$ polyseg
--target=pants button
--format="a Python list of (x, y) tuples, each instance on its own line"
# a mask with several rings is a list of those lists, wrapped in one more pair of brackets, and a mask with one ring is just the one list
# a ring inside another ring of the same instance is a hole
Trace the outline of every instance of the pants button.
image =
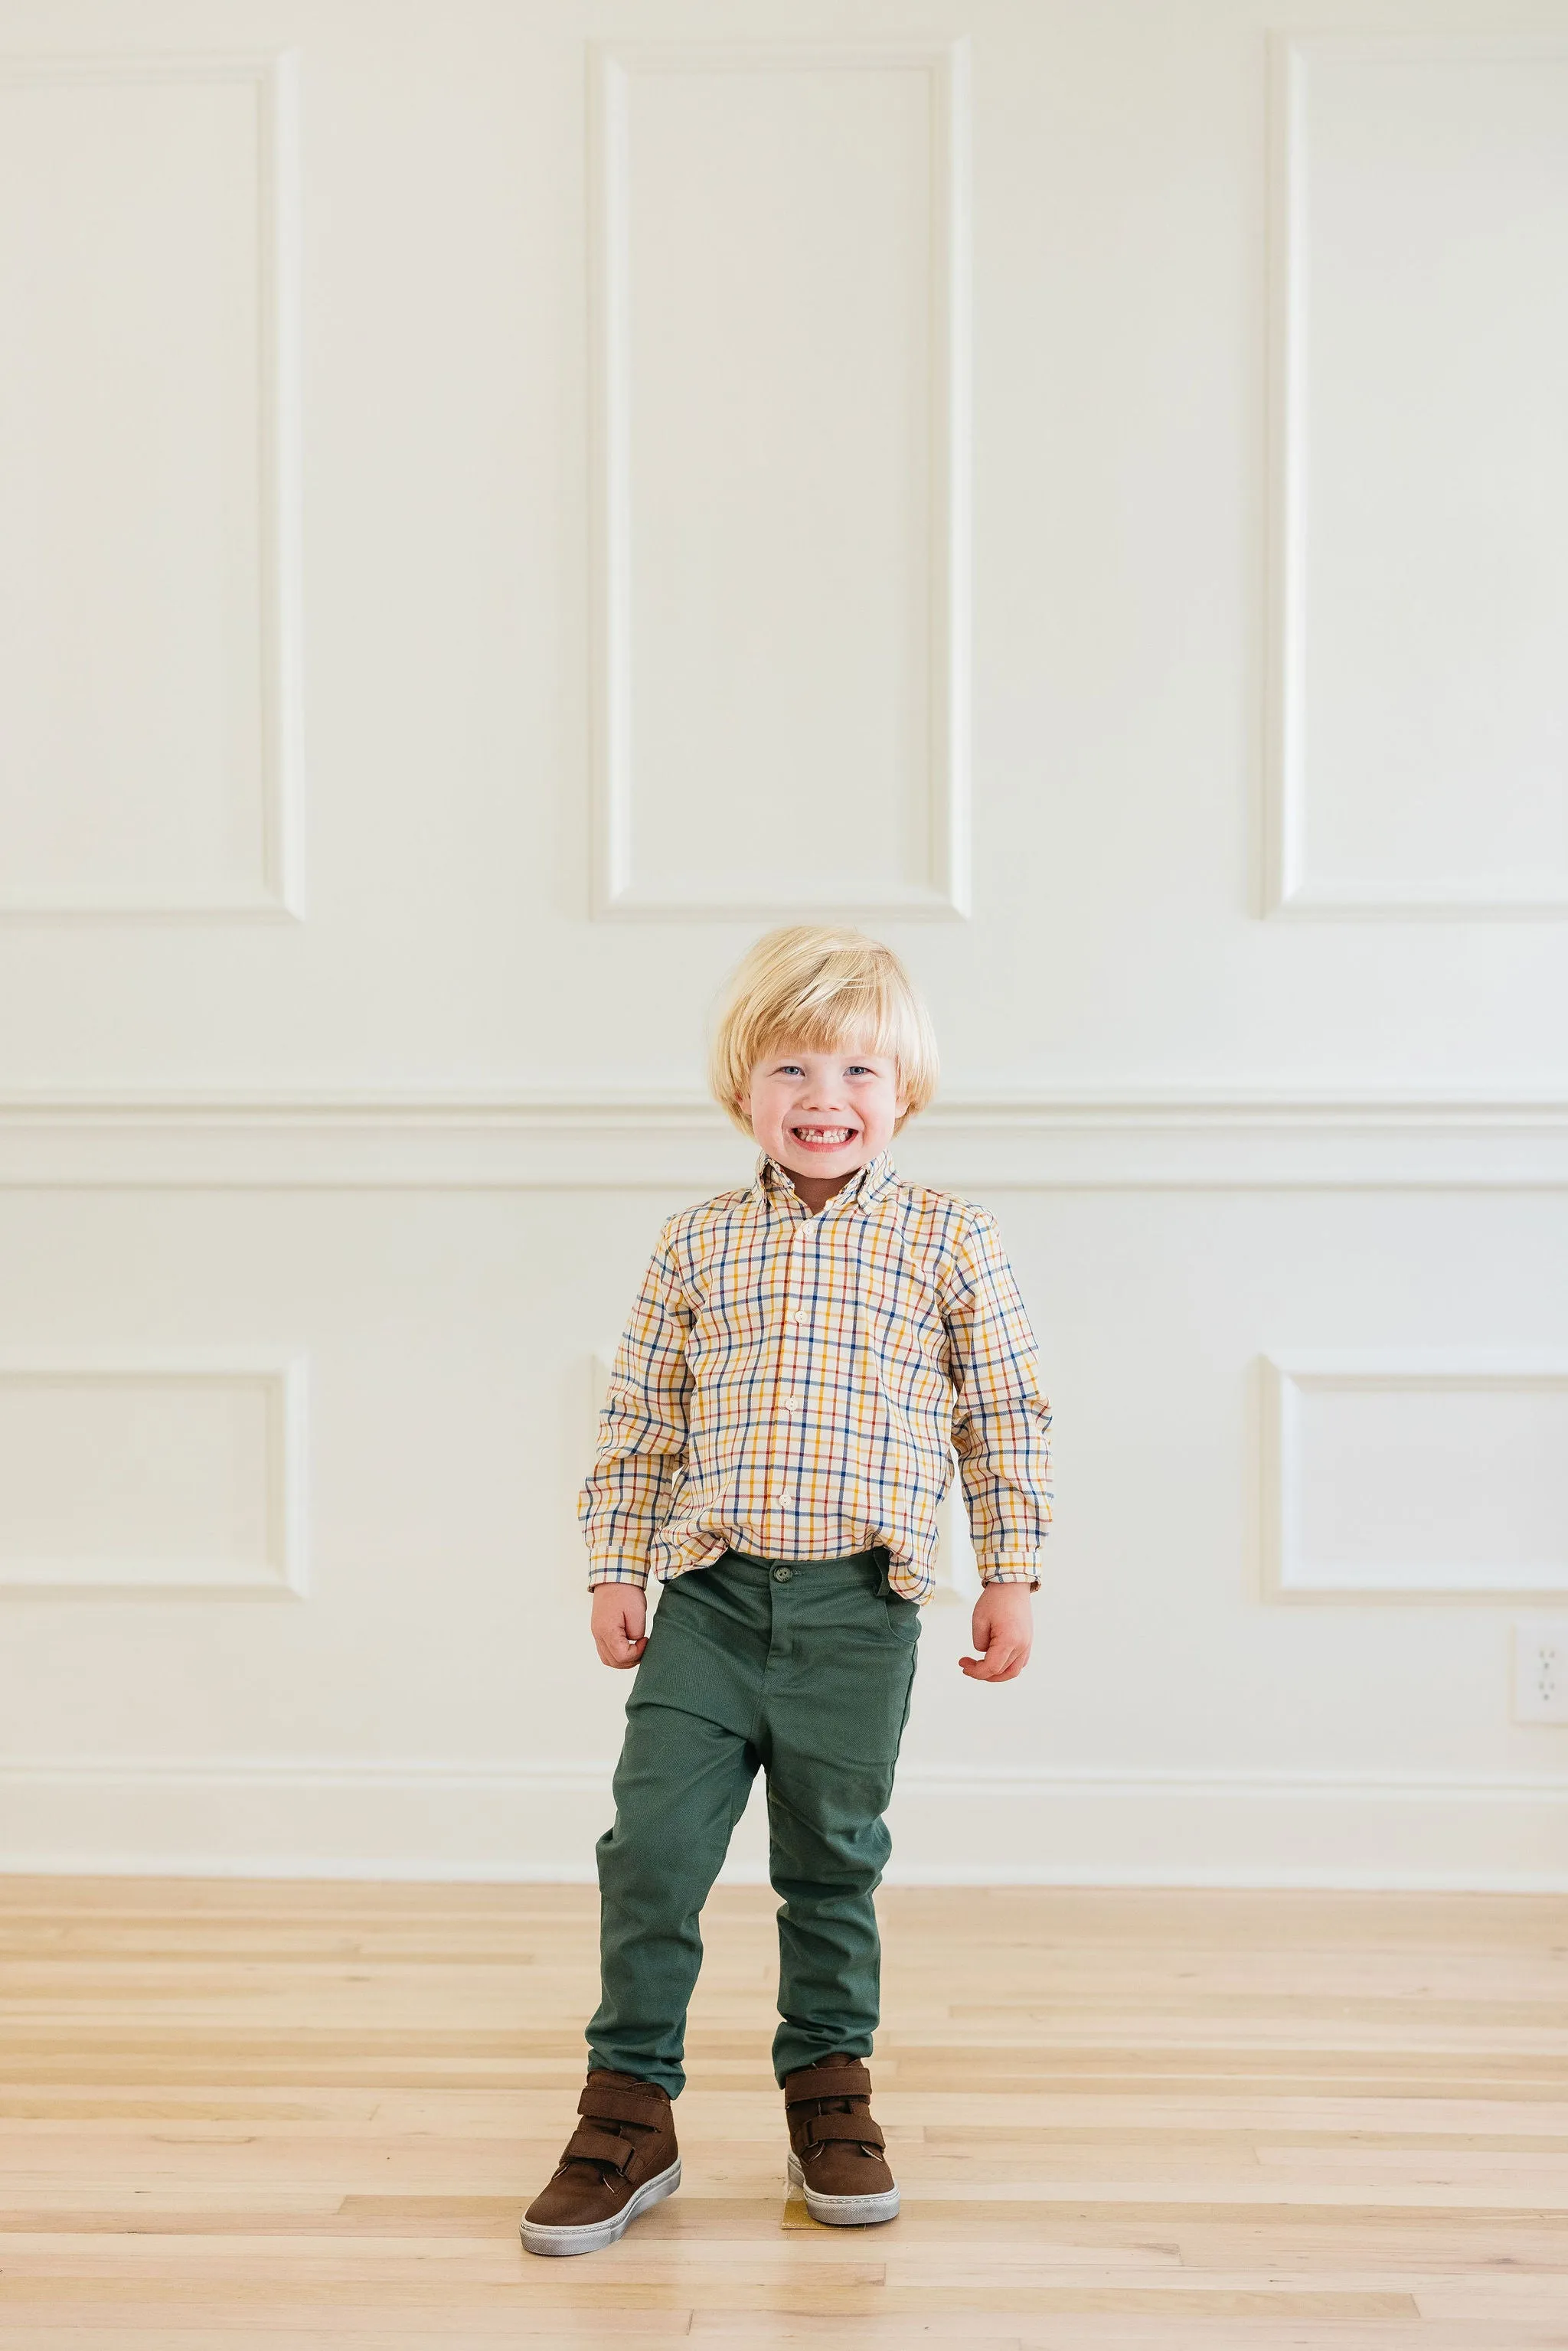
[(775, 1581), (781, 1583), (790, 1580), (791, 1572), (788, 1567), (780, 1565), (775, 1567), (773, 1571), (773, 1577)]

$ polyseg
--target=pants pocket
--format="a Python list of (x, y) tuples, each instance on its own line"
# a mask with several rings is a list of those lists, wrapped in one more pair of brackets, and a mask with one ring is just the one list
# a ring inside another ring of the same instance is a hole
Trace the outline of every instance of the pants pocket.
[(920, 1609), (917, 1604), (899, 1594), (890, 1593), (880, 1597), (880, 1604), (890, 1635), (903, 1647), (912, 1647), (918, 1638), (920, 1628)]

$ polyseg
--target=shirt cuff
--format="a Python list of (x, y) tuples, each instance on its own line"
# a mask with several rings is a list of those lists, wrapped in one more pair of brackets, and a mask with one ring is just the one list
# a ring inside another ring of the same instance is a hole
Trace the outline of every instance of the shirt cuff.
[(623, 1561), (596, 1561), (591, 1566), (588, 1581), (591, 1589), (608, 1584), (628, 1585), (645, 1590), (649, 1580), (647, 1566)]
[(1013, 1558), (980, 1564), (978, 1568), (983, 1586), (1001, 1583), (1024, 1584), (1033, 1593), (1040, 1588), (1038, 1560), (1031, 1558)]

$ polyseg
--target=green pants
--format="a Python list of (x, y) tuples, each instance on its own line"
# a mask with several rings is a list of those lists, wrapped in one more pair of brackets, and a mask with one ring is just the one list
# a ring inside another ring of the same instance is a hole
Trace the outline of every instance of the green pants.
[(685, 2013), (703, 1955), (698, 1919), (759, 1766), (767, 1773), (772, 1885), (779, 1896), (779, 2024), (772, 2048), (778, 2079), (834, 2051), (869, 2056), (879, 2013), (880, 1947), (873, 1897), (891, 1848), (883, 1819), (910, 1701), (919, 1628), (918, 1605), (892, 1592), (881, 1550), (825, 1562), (775, 1562), (732, 1552), (665, 1584), (627, 1708), (627, 1735), (614, 1781), (615, 1824), (597, 1844), (601, 1907), (602, 2001), (588, 2029), (591, 2063), (682, 2090)]

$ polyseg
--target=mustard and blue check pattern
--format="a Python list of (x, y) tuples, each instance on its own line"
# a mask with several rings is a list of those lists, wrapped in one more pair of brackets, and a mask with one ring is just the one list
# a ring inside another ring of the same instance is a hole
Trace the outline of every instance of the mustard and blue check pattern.
[(899, 1179), (884, 1150), (813, 1217), (780, 1166), (763, 1153), (753, 1182), (677, 1213), (665, 1222), (614, 1361), (595, 1458), (579, 1499), (593, 1583), (664, 1582), (736, 1550), (771, 1560), (826, 1559), (885, 1546), (894, 1589), (920, 1603), (933, 1593), (937, 1510), (957, 1460), (981, 1578), (1035, 1584), (1051, 1516), (1048, 1401), (1040, 1389), (1035, 1340), (991, 1214), (961, 1198)]

